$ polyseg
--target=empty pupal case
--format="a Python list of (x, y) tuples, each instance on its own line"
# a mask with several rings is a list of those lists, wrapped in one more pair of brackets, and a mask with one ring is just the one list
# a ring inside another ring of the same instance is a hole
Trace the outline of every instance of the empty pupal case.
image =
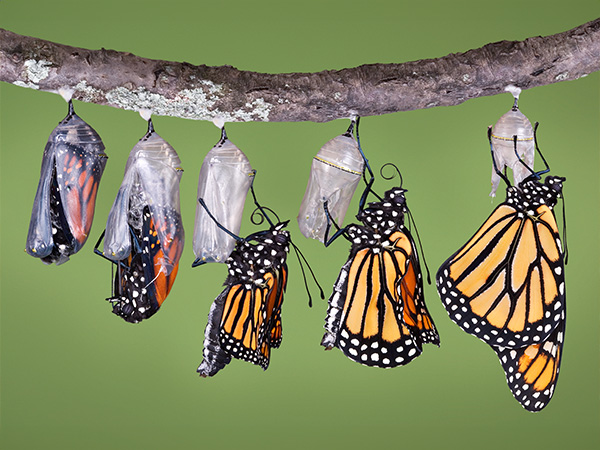
[[(507, 167), (513, 171), (513, 176), (514, 184), (517, 185), (532, 173), (520, 162), (515, 153), (514, 140), (515, 135), (517, 138), (517, 151), (522, 160), (532, 169), (534, 165), (535, 144), (533, 127), (528, 119), (519, 109), (517, 105), (518, 94), (517, 94), (513, 107), (497, 121), (492, 130), (492, 135), (491, 139), (493, 156), (498, 170), (502, 172)], [(492, 166), (492, 189), (490, 196), (494, 197), (501, 179)]]
[[(207, 153), (200, 170), (197, 197), (203, 199), (209, 211), (220, 224), (228, 230), (235, 234), (239, 234), (246, 196), (251, 185), (255, 174), (246, 155), (228, 139), (223, 126), (221, 140)], [(219, 228), (203, 207), (197, 202), (196, 207), (195, 226), (193, 240), (193, 248), (196, 259), (193, 266), (211, 262), (224, 263), (235, 247), (235, 239)]]
[(341, 226), (353, 195), (360, 181), (364, 165), (364, 161), (352, 132), (354, 125), (353, 121), (347, 132), (328, 141), (319, 151), (313, 159), (308, 183), (297, 219), (301, 232), (305, 237), (315, 239), (323, 242), (327, 221), (324, 209), (324, 201), (328, 202), (327, 206), (332, 219)]

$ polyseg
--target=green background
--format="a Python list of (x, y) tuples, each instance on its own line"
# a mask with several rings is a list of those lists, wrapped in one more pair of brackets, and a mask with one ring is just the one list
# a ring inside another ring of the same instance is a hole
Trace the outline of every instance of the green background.
[[(210, 123), (156, 116), (155, 129), (178, 150), (185, 170), (181, 185), (182, 209), (188, 239), (176, 284), (159, 314), (145, 323), (130, 326), (112, 314), (105, 299), (110, 293), (110, 264), (92, 254), (92, 244), (101, 232), (120, 183), (128, 152), (145, 131), (145, 124), (135, 112), (76, 102), (76, 111), (101, 134), (110, 157), (99, 191), (94, 224), (89, 244), (64, 266), (46, 266), (23, 252), (43, 149), (49, 134), (67, 112), (60, 96), (0, 83), (1, 205), (1, 445), (3, 449), (238, 448), (597, 448), (599, 415), (598, 293), (599, 289), (599, 73), (581, 79), (532, 89), (521, 94), (521, 110), (540, 125), (539, 142), (556, 175), (566, 176), (570, 263), (566, 269), (569, 312), (563, 363), (556, 394), (547, 409), (535, 415), (523, 410), (509, 392), (497, 356), (485, 345), (450, 322), (433, 286), (426, 286), (426, 299), (443, 341), (440, 348), (427, 346), (422, 356), (406, 367), (387, 370), (364, 367), (347, 359), (338, 351), (326, 352), (319, 346), (327, 302), (309, 309), (297, 261), (290, 255), (290, 280), (283, 310), (284, 338), (282, 348), (273, 352), (269, 371), (235, 360), (212, 380), (196, 377), (208, 310), (227, 273), (221, 264), (191, 270), (196, 178), (204, 156), (218, 139), (218, 130)], [(373, 63), (399, 62), (438, 57), (501, 40), (517, 40), (564, 31), (599, 17), (599, 1), (456, 1), (452, 2), (336, 1), (223, 1), (219, 2), (151, 1), (19, 1), (0, 1), (0, 28), (74, 46), (123, 50), (145, 57), (212, 65), (230, 64), (241, 69), (265, 72), (316, 71)], [(501, 198), (490, 201), (490, 162), (485, 131), (513, 104), (510, 94), (471, 100), (461, 105), (364, 118), (360, 129), (363, 146), (375, 168), (390, 160), (400, 167), (432, 272), (474, 232)], [(326, 123), (234, 123), (227, 127), (230, 138), (243, 150), (259, 173), (256, 186), (261, 201), (275, 209), (281, 217), (295, 219), (304, 192), (311, 159), (323, 143), (346, 130), (347, 120)], [(327, 249), (301, 236), (294, 219), (289, 227), (328, 292), (347, 257), (348, 244), (341, 240)], [(248, 207), (241, 234), (257, 230), (247, 219)], [(375, 188), (381, 191), (392, 184), (378, 181)]]

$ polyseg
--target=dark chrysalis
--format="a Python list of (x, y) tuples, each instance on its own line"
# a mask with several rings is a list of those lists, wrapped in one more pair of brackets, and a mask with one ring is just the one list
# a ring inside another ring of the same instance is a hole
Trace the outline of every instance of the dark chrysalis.
[(98, 187), (108, 158), (104, 151), (104, 146), (98, 134), (74, 112), (72, 100), (70, 101), (68, 114), (51, 133), (45, 148), (43, 156), (40, 179), (34, 202), (25, 251), (32, 256), (39, 258), (46, 264), (61, 264), (69, 260), (69, 256), (78, 252), (87, 240), (92, 224)]

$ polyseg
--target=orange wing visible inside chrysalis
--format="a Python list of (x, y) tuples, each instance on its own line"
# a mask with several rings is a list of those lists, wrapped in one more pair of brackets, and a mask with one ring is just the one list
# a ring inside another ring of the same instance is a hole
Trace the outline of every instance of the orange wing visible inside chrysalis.
[(546, 340), (552, 331), (557, 327), (564, 304), (564, 267), (559, 235), (554, 215), (546, 205), (539, 206), (532, 215), (517, 212), (513, 207), (502, 203), (492, 214), (484, 224), (470, 240), (441, 266), (437, 274), (438, 291), (449, 315), (463, 330), (480, 338), (490, 345), (518, 347)]
[(107, 157), (97, 144), (93, 149), (87, 149), (88, 144), (74, 145), (65, 141), (59, 148), (61, 154), (57, 155), (56, 162), (58, 181), (60, 188), (61, 197), (70, 231), (79, 244), (79, 249), (86, 241), (92, 224), (98, 187), (106, 163)]

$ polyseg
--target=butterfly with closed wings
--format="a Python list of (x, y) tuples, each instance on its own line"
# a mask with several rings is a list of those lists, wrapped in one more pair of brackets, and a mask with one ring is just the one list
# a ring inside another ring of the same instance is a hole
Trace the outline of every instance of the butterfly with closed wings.
[[(382, 199), (371, 190), (375, 178), (365, 157), (365, 166), (371, 176), (361, 197), (357, 218), (362, 224), (351, 224), (341, 229), (330, 216), (325, 202), (324, 206), (329, 223), (325, 235), (325, 245), (329, 246), (337, 237), (344, 236), (351, 244), (350, 255), (340, 272), (329, 300), (324, 335), (320, 344), (328, 350), (337, 347), (350, 359), (366, 366), (389, 368), (407, 364), (422, 353), (422, 344), (431, 343), (439, 346), (439, 335), (425, 304), (420, 261), (411, 232), (405, 225), (405, 217), (412, 217), (406, 205), (405, 190), (400, 186), (387, 191)], [(368, 193), (376, 195), (379, 200), (364, 207)], [(331, 223), (338, 229), (331, 238), (327, 239)], [(359, 148), (364, 157), (360, 144), (357, 119), (356, 131)], [(389, 165), (395, 168), (402, 180), (398, 167), (388, 163), (382, 169)]]

